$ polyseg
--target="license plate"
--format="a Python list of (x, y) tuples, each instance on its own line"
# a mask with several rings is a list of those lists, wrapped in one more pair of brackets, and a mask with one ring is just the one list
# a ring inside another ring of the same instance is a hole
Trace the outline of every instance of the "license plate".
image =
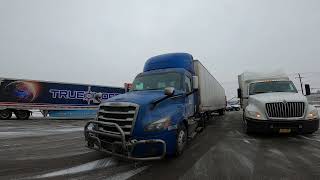
[(281, 129), (280, 128), (279, 133), (290, 133), (291, 131), (291, 129)]

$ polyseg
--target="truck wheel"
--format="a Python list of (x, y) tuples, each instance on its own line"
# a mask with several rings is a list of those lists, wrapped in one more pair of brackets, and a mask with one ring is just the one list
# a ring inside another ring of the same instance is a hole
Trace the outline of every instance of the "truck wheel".
[(8, 110), (1, 110), (0, 113), (0, 119), (2, 120), (6, 120), (11, 118), (12, 116), (12, 112)]
[(177, 133), (176, 147), (176, 151), (175, 156), (177, 157), (183, 154), (183, 152), (187, 144), (187, 130), (185, 126), (185, 125), (181, 124), (183, 125), (179, 126)]
[(249, 129), (247, 123), (245, 119), (243, 122), (243, 129), (244, 133), (246, 133), (248, 135), (252, 134), (251, 130)]
[(15, 112), (15, 117), (16, 115), (17, 119), (21, 120), (25, 120), (29, 119), (30, 115), (30, 112), (26, 110), (19, 110)]

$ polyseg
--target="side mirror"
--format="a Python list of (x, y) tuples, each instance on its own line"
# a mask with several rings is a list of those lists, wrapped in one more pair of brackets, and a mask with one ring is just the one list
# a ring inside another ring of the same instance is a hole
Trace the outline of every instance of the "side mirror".
[(199, 88), (199, 80), (198, 76), (194, 76), (192, 77), (193, 85), (193, 90), (195, 90)]
[(237, 89), (237, 94), (238, 98), (240, 98), (241, 100), (242, 96), (242, 92), (240, 88)]
[(176, 90), (172, 87), (166, 87), (164, 90), (164, 94), (167, 96), (173, 96), (175, 91)]
[(309, 84), (305, 84), (305, 86), (306, 96), (311, 95), (311, 89)]

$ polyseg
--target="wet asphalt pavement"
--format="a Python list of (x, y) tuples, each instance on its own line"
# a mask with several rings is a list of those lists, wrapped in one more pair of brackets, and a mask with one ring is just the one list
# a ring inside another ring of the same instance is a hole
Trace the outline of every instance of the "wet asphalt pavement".
[(274, 135), (270, 136), (262, 135), (247, 135), (242, 132), (241, 117), (241, 112), (229, 112), (223, 117), (215, 116), (208, 124), (207, 128), (190, 142), (184, 154), (178, 158), (169, 158), (159, 161), (138, 163), (120, 160), (86, 148), (83, 135), (82, 128), (86, 121), (82, 120), (30, 120), (26, 121), (8, 120), (0, 122), (0, 179), (128, 179), (143, 179), (147, 180), (166, 179), (284, 179), (320, 179), (320, 131), (310, 135)]

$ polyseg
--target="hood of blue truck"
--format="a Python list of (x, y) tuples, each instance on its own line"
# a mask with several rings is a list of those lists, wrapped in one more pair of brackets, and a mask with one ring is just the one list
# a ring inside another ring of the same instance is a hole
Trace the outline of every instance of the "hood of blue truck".
[(119, 95), (112, 98), (106, 101), (107, 102), (129, 102), (141, 105), (145, 105), (149, 104), (155, 100), (159, 99), (165, 96), (163, 91), (161, 90), (150, 90), (148, 91), (134, 91)]
[[(157, 120), (164, 118), (170, 118), (173, 125), (175, 125), (179, 119), (184, 118), (184, 98), (170, 98), (163, 101), (152, 108), (151, 103), (161, 98), (165, 97), (163, 90), (149, 90), (147, 91), (134, 91), (114, 97), (106, 101), (106, 103), (113, 102), (127, 102), (137, 104), (139, 105), (139, 110), (137, 118), (135, 122), (135, 127), (133, 131), (133, 136), (138, 137), (146, 137), (146, 135), (152, 135), (161, 134), (161, 132), (145, 132), (144, 129), (147, 125)], [(181, 92), (176, 92), (176, 94), (183, 93)]]

